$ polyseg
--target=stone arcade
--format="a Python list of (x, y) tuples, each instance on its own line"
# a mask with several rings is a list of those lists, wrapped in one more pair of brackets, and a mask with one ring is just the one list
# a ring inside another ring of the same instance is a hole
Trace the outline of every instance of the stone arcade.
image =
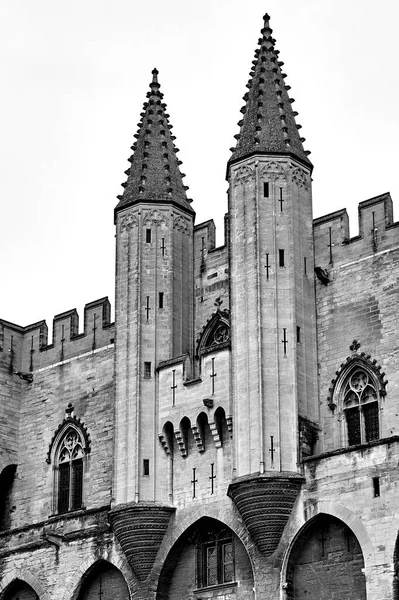
[(117, 264), (115, 322), (111, 324), (108, 298), (86, 304), (82, 334), (75, 309), (54, 317), (52, 344), (48, 344), (45, 321), (23, 327), (0, 319), (0, 600), (129, 600), (237, 599), (278, 600), (399, 600), (397, 553), (399, 474), (398, 347), (399, 237), (388, 192), (359, 204), (360, 235), (350, 239), (346, 210), (312, 220), (311, 165), (301, 137), (267, 14), (265, 18), (246, 91), (237, 142), (227, 166), (229, 197), (224, 246), (216, 247), (213, 220), (195, 225), (195, 211), (187, 197), (167, 110), (155, 68), (141, 117), (123, 191), (115, 210)]

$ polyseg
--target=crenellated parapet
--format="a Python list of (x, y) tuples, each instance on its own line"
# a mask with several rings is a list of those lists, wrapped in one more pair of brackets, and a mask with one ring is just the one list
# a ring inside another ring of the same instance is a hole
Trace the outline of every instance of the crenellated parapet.
[(359, 203), (358, 208), (358, 216), (359, 234), (350, 238), (349, 219), (345, 208), (315, 219), (313, 223), (315, 250), (315, 269), (322, 269), (326, 277), (325, 281), (317, 274), (322, 283), (328, 283), (328, 273), (336, 266), (391, 250), (399, 245), (399, 222), (393, 222), (393, 206), (391, 197), (388, 192)]
[(0, 320), (0, 361), (3, 368), (7, 369), (10, 374), (28, 382), (31, 380), (31, 375), (35, 370), (50, 364), (59, 363), (87, 352), (91, 352), (114, 343), (114, 324), (110, 322), (110, 301), (105, 297), (85, 305), (84, 312), (84, 327), (83, 332), (79, 333), (79, 316), (75, 308), (55, 316), (53, 320), (53, 330), (52, 343), (48, 344), (48, 328), (45, 320), (23, 327), (1, 319)]

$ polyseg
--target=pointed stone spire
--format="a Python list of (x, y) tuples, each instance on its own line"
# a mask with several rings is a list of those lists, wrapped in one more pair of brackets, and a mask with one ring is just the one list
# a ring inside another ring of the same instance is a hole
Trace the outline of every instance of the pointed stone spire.
[(163, 97), (158, 80), (158, 72), (155, 68), (152, 72), (153, 77), (141, 115), (142, 119), (138, 125), (138, 130), (135, 136), (136, 140), (132, 147), (133, 153), (129, 160), (131, 167), (126, 171), (127, 181), (121, 185), (125, 188), (122, 196), (118, 196), (119, 202), (116, 211), (138, 202), (169, 202), (177, 205), (190, 213), (194, 213), (186, 194), (187, 187), (182, 183), (185, 175), (180, 172), (181, 161), (176, 157), (179, 150), (174, 143), (175, 138), (171, 132), (172, 127), (169, 122), (169, 116), (166, 111), (166, 104), (162, 102)]
[(255, 52), (255, 58), (247, 86), (248, 91), (243, 98), (247, 104), (241, 109), (244, 118), (238, 123), (241, 132), (235, 136), (237, 143), (236, 147), (231, 149), (232, 153), (229, 164), (255, 153), (264, 154), (290, 154), (311, 167), (307, 152), (303, 148), (302, 141), (298, 130), (301, 126), (296, 124), (295, 119), (296, 113), (292, 108), (293, 99), (288, 96), (289, 86), (284, 83), (285, 75), (280, 68), (285, 64), (278, 60), (279, 51), (275, 49), (275, 40), (272, 36), (272, 30), (269, 25), (270, 18), (267, 13), (264, 17), (264, 26), (261, 32), (262, 36), (259, 40), (259, 46)]

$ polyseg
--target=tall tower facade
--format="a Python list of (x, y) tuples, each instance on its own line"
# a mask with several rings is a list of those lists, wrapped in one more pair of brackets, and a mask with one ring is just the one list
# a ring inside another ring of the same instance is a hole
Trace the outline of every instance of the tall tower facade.
[(248, 85), (237, 142), (228, 165), (230, 238), (230, 294), (232, 321), (232, 388), (235, 430), (235, 473), (238, 479), (232, 484), (230, 492), (238, 507), (245, 512), (250, 504), (244, 499), (251, 494), (255, 485), (273, 508), (273, 493), (277, 504), (287, 494), (287, 485), (293, 500), (300, 487), (300, 429), (304, 427), (312, 433), (316, 431), (318, 416), (315, 295), (314, 296), (311, 178), (312, 166), (302, 144), (288, 92), (272, 33), (266, 14)]
[[(187, 197), (173, 136), (157, 76), (158, 72), (154, 68), (153, 77), (138, 127), (126, 183), (115, 212), (116, 232), (116, 331), (115, 378), (116, 384), (114, 506), (113, 519), (115, 530), (123, 546), (127, 530), (149, 528), (155, 536), (166, 527), (171, 510), (166, 505), (169, 499), (157, 477), (159, 448), (158, 433), (158, 383), (157, 368), (160, 363), (173, 357), (192, 352), (193, 320), (193, 287), (188, 283), (193, 281), (193, 228), (194, 214)], [(136, 572), (139, 579), (147, 576), (145, 555), (146, 549), (142, 549)], [(140, 541), (135, 538), (136, 554)]]

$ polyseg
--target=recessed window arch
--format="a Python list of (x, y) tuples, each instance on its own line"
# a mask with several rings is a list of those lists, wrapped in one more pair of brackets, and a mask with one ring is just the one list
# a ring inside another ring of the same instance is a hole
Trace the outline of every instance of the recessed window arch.
[(348, 375), (345, 382), (342, 393), (342, 407), (345, 418), (347, 431), (347, 440), (349, 446), (368, 442), (379, 439), (380, 435), (379, 412), (379, 400), (376, 382), (369, 372), (360, 367), (355, 367)]
[(87, 455), (90, 451), (90, 438), (85, 427), (73, 413), (73, 407), (70, 403), (66, 410), (66, 417), (57, 429), (51, 441), (47, 458), (47, 463), (52, 463), (54, 480), (53, 485), (53, 510), (57, 513), (63, 513), (84, 508), (84, 481), (87, 459)]
[(84, 462), (84, 441), (80, 433), (76, 428), (71, 426), (65, 432), (59, 443), (55, 458), (56, 482), (55, 480), (57, 512), (62, 513), (82, 508), (83, 504), (83, 484)]
[(328, 400), (331, 410), (338, 409), (336, 414), (341, 425), (341, 442), (345, 446), (352, 446), (371, 442), (381, 438), (381, 406), (382, 400), (386, 393), (385, 389), (387, 382), (384, 378), (385, 374), (381, 372), (381, 367), (377, 365), (376, 361), (371, 361), (369, 356), (363, 353), (359, 354), (355, 352), (352, 357), (348, 357), (337, 372), (337, 377), (332, 381), (333, 385), (331, 389), (332, 395)]

